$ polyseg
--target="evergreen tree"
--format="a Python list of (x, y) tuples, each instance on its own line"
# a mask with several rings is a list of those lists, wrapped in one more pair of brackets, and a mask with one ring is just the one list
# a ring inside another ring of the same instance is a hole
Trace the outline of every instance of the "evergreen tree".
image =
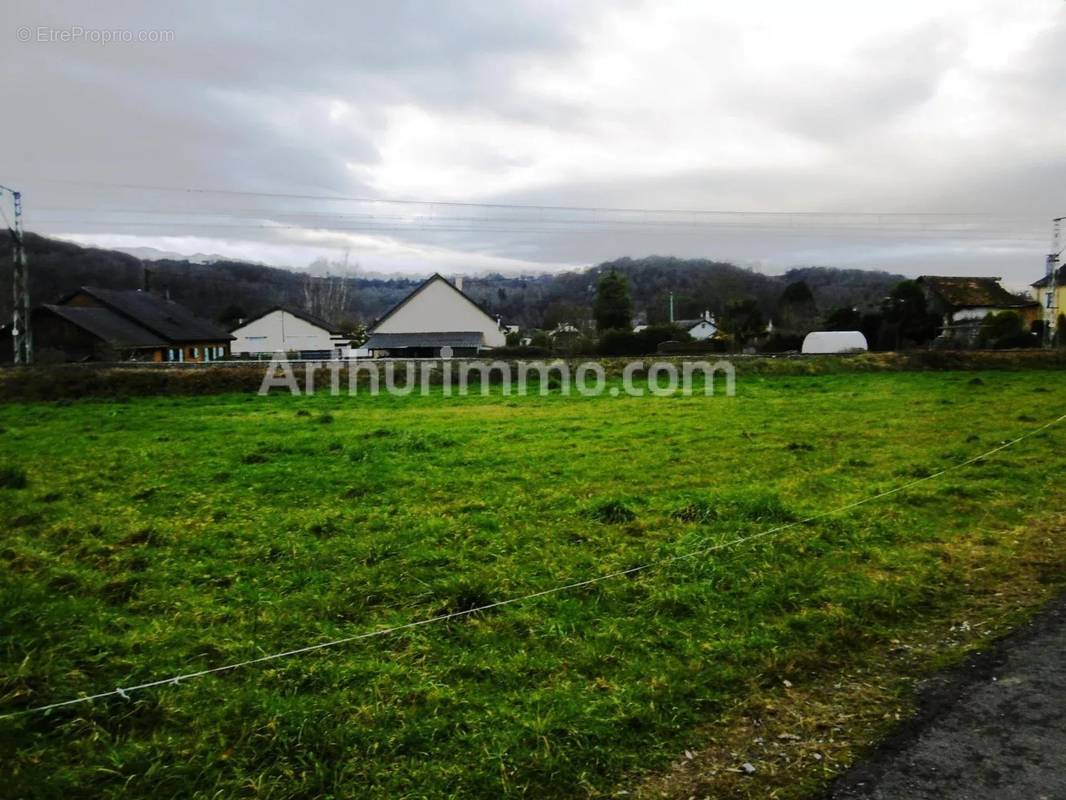
[(751, 298), (729, 301), (721, 320), (721, 328), (730, 335), (736, 347), (743, 347), (748, 341), (764, 332), (765, 328), (764, 320), (757, 301)]
[(775, 325), (784, 332), (799, 335), (804, 335), (809, 332), (817, 325), (818, 311), (814, 296), (810, 288), (806, 282), (801, 280), (789, 284), (783, 292), (778, 302), (774, 319)]
[(630, 329), (633, 310), (628, 281), (625, 276), (612, 270), (602, 276), (598, 284), (594, 310), (594, 314), (598, 331), (614, 329)]

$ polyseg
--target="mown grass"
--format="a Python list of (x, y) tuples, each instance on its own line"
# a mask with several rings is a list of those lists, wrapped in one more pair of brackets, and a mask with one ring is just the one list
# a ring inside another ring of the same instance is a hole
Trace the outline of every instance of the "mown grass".
[[(955, 465), (1062, 413), (1063, 372), (970, 372), (745, 377), (735, 398), (379, 397), (222, 396), (0, 406), (0, 508), (7, 523), (0, 544), (0, 712), (200, 669), (493, 602), (742, 537)], [(953, 561), (952, 544), (963, 540), (992, 571), (1009, 576), (1015, 553), (1008, 531), (1063, 505), (1064, 429), (1053, 427), (1014, 448), (890, 498), (727, 551), (481, 614), (143, 693), (0, 722), (0, 771), (12, 796), (555, 797), (610, 794), (642, 773), (663, 769), (690, 735), (789, 670), (856, 659), (938, 614), (966, 606), (973, 591), (972, 568)]]

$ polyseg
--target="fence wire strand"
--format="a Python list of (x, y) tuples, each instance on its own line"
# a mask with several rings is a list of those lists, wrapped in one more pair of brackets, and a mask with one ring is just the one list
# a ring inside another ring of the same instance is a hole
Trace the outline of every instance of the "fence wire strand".
[(1066, 420), (1064, 414), (1048, 422), (973, 457), (881, 492), (781, 525), (746, 536), (695, 549), (676, 555), (569, 583), (463, 610), (455, 611), (401, 624), (283, 651), (207, 669), (185, 673), (141, 683), (2, 714), (0, 720), (44, 712), (112, 697), (129, 701), (132, 693), (165, 686), (178, 686), (187, 681), (369, 639), (387, 636), (417, 628), (486, 612), (491, 610), (585, 587), (606, 581), (666, 566), (681, 561), (736, 547), (841, 513), (907, 490), (982, 460), (1011, 447)]

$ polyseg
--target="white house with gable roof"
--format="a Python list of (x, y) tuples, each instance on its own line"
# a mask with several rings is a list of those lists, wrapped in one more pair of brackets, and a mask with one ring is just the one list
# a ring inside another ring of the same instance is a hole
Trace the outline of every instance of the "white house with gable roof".
[(462, 291), (461, 283), (454, 285), (439, 274), (434, 274), (378, 320), (369, 331), (369, 338), (365, 346), (375, 357), (440, 358), (442, 348), (448, 347), (453, 356), (473, 356), (484, 350), (506, 345), (506, 337), (499, 321)]
[(677, 320), (674, 324), (678, 327), (688, 332), (692, 339), (699, 341), (706, 340), (714, 337), (718, 330), (716, 322), (714, 318), (709, 311), (704, 311), (702, 315), (696, 319), (682, 320)]
[(349, 342), (342, 332), (328, 322), (299, 309), (285, 306), (277, 306), (243, 323), (230, 332), (235, 338), (230, 350), (236, 356), (257, 357), (281, 352), (297, 353), (299, 358), (312, 359), (336, 359), (348, 357)]

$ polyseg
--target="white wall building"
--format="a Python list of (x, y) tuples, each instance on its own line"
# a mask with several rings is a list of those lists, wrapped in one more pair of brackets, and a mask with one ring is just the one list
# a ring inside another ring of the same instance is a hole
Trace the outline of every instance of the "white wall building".
[(348, 358), (349, 342), (341, 332), (327, 322), (298, 309), (280, 306), (271, 309), (263, 314), (242, 324), (231, 332), (235, 339), (231, 346), (231, 353), (238, 357), (255, 357), (282, 352), (298, 352), (300, 358), (321, 359)]
[(701, 341), (714, 337), (718, 330), (717, 325), (713, 317), (709, 311), (704, 311), (699, 318), (691, 320), (679, 320), (674, 323), (676, 326), (688, 332), (694, 340)]
[(442, 347), (449, 347), (454, 356), (467, 356), (476, 355), (483, 350), (505, 346), (506, 338), (499, 321), (463, 292), (460, 286), (454, 285), (438, 274), (434, 274), (382, 317), (369, 331), (370, 336), (365, 346), (376, 357), (440, 358)]

